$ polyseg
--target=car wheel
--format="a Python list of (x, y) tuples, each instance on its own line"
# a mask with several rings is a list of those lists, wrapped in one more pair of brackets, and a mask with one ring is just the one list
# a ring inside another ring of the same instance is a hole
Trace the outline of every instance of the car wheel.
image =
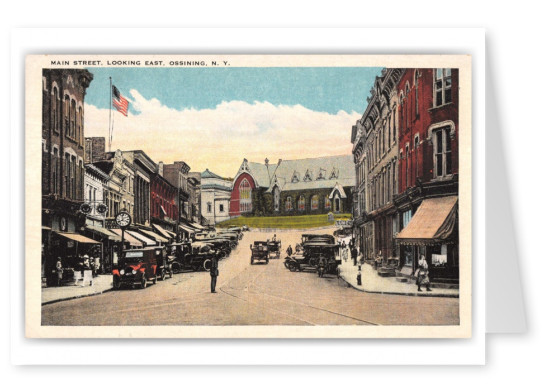
[(145, 289), (147, 286), (147, 279), (145, 278), (145, 274), (144, 276), (143, 274), (142, 279), (140, 283), (140, 287), (141, 289)]
[(203, 264), (203, 267), (205, 271), (209, 271), (211, 266), (211, 262), (212, 263), (210, 259), (206, 259)]
[(292, 263), (290, 263), (288, 267), (288, 268), (291, 272), (295, 272), (296, 270), (296, 266)]

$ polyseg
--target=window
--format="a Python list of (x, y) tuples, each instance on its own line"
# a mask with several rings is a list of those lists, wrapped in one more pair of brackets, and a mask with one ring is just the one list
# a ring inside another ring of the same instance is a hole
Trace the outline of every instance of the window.
[(303, 195), (302, 194), (299, 198), (298, 205), (298, 209), (302, 211), (306, 210), (305, 209), (305, 199)]
[(406, 85), (406, 92), (405, 99), (406, 97), (405, 108), (405, 121), (406, 128), (408, 128), (410, 124), (410, 120), (409, 116), (411, 111), (408, 106), (408, 105), (411, 100), (409, 94), (410, 96), (410, 91), (409, 82), (407, 82)]
[(65, 153), (65, 171), (64, 180), (65, 192), (65, 196), (68, 197), (70, 196), (70, 179), (69, 181), (71, 168), (70, 165), (70, 155), (67, 153)]
[(434, 106), (436, 107), (451, 102), (451, 89), (452, 85), (451, 70), (450, 68), (439, 68), (435, 70), (434, 85)]
[(73, 99), (71, 102), (70, 122), (70, 128), (69, 133), (70, 137), (75, 138), (76, 130), (75, 126), (76, 112), (76, 103)]
[(311, 210), (317, 210), (319, 206), (319, 199), (318, 195), (313, 195), (311, 199)]
[(320, 168), (318, 175), (316, 179), (319, 180), (324, 180), (325, 178), (326, 172), (325, 170)]
[(53, 94), (51, 102), (52, 108), (51, 106), (52, 112), (52, 128), (57, 132), (59, 132), (59, 127), (58, 122), (59, 124), (58, 107), (58, 92), (57, 87), (54, 87), (53, 92)]
[(247, 179), (243, 179), (239, 186), (240, 204), (240, 212), (248, 212), (252, 211), (252, 201), (251, 188), (250, 184)]
[(291, 197), (287, 197), (285, 204), (285, 207), (286, 211), (291, 211), (292, 209), (292, 201)]
[(52, 170), (52, 180), (53, 184), (52, 191), (53, 194), (58, 194), (58, 180), (59, 182), (58, 175), (58, 150), (55, 146), (53, 149)]
[(393, 111), (393, 141), (396, 141), (396, 106), (394, 106)]
[(274, 189), (273, 197), (274, 211), (279, 211), (280, 197), (280, 191), (278, 186), (275, 186)]
[(409, 145), (406, 145), (405, 150), (405, 160), (406, 178), (406, 187), (409, 187), (409, 176), (410, 178), (409, 169)]
[(331, 207), (331, 202), (328, 195), (326, 195), (325, 198), (325, 209), (330, 209)]
[(438, 129), (433, 131), (434, 155), (434, 162), (435, 166), (434, 171), (434, 175), (436, 178), (452, 174), (452, 164), (451, 141), (451, 129), (450, 126)]
[(419, 154), (418, 150), (419, 146), (419, 135), (415, 135), (414, 141), (415, 159), (415, 178), (417, 178), (419, 174), (418, 169), (418, 160)]
[(295, 183), (299, 181), (298, 173), (295, 171), (293, 174), (291, 181), (293, 183)]
[(330, 178), (328, 179), (337, 179), (338, 177), (338, 170), (334, 167), (330, 175)]
[(212, 213), (212, 204), (213, 203), (209, 202), (207, 204), (207, 211), (208, 213)]
[(419, 106), (418, 101), (419, 97), (418, 92), (418, 83), (419, 73), (416, 69), (414, 79), (415, 97), (415, 116), (417, 117), (419, 114)]
[(303, 179), (303, 181), (312, 181), (310, 169), (309, 171), (308, 169)]
[(223, 204), (219, 204), (219, 212), (224, 212), (224, 205)]
[(396, 194), (396, 163), (397, 162), (393, 161), (392, 166), (392, 194)]

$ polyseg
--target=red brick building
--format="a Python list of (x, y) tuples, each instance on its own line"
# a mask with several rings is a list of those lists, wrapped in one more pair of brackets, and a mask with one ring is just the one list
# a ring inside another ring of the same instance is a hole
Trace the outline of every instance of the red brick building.
[(178, 220), (178, 206), (177, 202), (178, 198), (178, 191), (177, 187), (173, 186), (168, 180), (163, 177), (162, 172), (163, 166), (161, 162), (159, 165), (159, 172), (151, 175), (151, 198), (150, 202), (151, 220), (151, 224), (158, 224), (162, 227), (170, 231), (174, 231)]
[(407, 69), (397, 86), (399, 125), (399, 194), (394, 197), (394, 204), (400, 215), (399, 224), (400, 232), (395, 236), (400, 248), (401, 273), (408, 275), (415, 269), (420, 256), (425, 256), (429, 265), (431, 275), (435, 280), (458, 281), (459, 274), (457, 197), (458, 193), (459, 141), (458, 105), (459, 97), (459, 75), (457, 69)]

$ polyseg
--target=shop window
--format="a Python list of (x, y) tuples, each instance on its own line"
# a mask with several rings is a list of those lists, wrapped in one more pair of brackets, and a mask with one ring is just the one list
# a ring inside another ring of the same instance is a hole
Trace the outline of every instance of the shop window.
[(434, 155), (434, 176), (437, 178), (452, 174), (452, 162), (451, 139), (451, 128), (448, 126), (433, 131)]
[(451, 102), (451, 89), (452, 85), (451, 68), (439, 68), (435, 70), (434, 83), (434, 106), (437, 107)]

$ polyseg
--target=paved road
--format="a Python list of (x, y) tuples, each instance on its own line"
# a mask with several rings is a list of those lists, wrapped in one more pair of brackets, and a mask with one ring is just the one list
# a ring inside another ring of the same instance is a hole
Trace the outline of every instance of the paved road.
[[(270, 264), (258, 263), (251, 265), (249, 244), (256, 240), (266, 240), (271, 234), (256, 232), (248, 232), (229, 258), (221, 261), (217, 293), (210, 293), (210, 276), (208, 272), (190, 272), (180, 274), (144, 289), (131, 289), (109, 292), (99, 295), (42, 306), (42, 325), (278, 325), (454, 325), (459, 323), (459, 299), (450, 298), (418, 297), (370, 294), (346, 287), (342, 280), (330, 275), (319, 279), (315, 273), (291, 273), (283, 266), (283, 253), (281, 259), (271, 259)], [(284, 247), (300, 241), (300, 232), (277, 233)]]

